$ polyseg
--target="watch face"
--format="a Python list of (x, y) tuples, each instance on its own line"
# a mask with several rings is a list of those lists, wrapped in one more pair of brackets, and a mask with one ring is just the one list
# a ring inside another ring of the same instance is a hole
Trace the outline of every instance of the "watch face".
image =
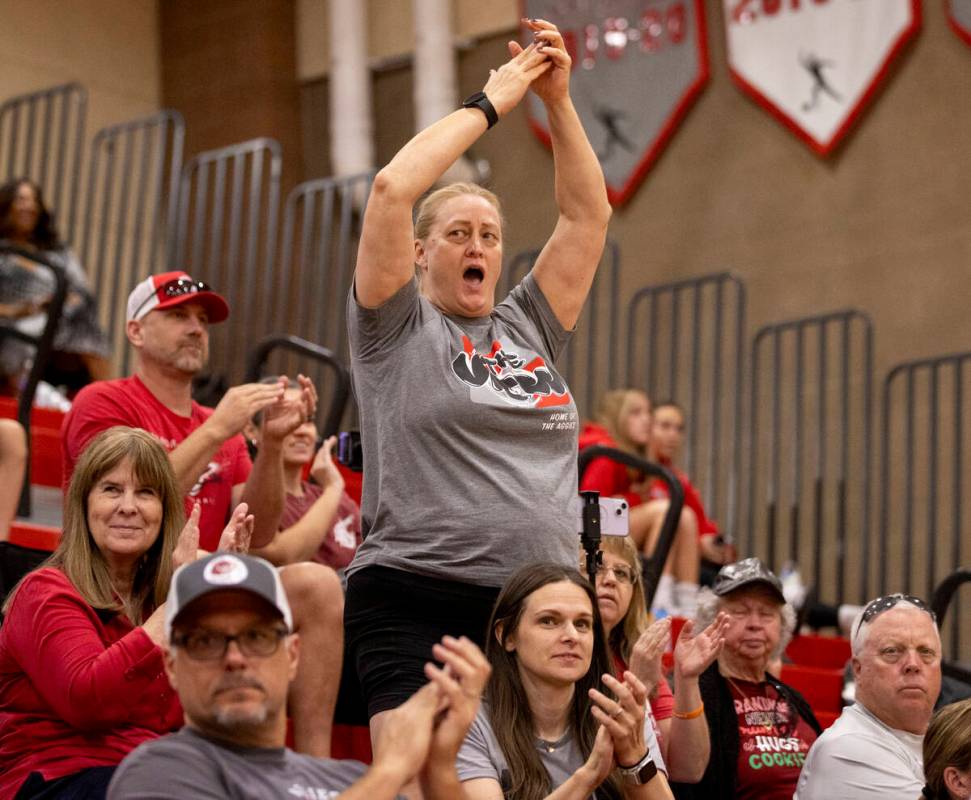
[(658, 771), (656, 764), (651, 760), (640, 769), (637, 776), (639, 784), (646, 784), (655, 777)]

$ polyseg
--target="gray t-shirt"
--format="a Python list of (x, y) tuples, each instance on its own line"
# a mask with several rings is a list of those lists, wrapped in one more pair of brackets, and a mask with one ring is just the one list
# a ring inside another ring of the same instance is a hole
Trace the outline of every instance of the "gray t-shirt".
[(296, 798), (300, 800), (332, 800), (365, 773), (367, 768), (360, 762), (313, 758), (285, 748), (247, 748), (214, 741), (185, 726), (180, 732), (141, 745), (126, 757), (115, 772), (108, 791), (108, 800), (265, 800), (271, 798)]
[(800, 775), (794, 800), (912, 800), (919, 797), (924, 783), (922, 755), (923, 736), (890, 728), (859, 703), (844, 709), (836, 722), (819, 737), (810, 749)]
[[(508, 765), (493, 731), (486, 708), (482, 706), (472, 724), (457, 757), (456, 766), (459, 779), (463, 782), (480, 778), (488, 778), (497, 781), (504, 790), (508, 789)], [(555, 789), (567, 781), (583, 764), (585, 760), (570, 731), (555, 743), (536, 739), (536, 748), (551, 780), (551, 789)], [(651, 717), (648, 713), (644, 726), (644, 738), (658, 771), (667, 772), (657, 741)]]
[(377, 309), (365, 309), (349, 296), (348, 319), (354, 387), (358, 402), (365, 467), (362, 505), (363, 541), (347, 574), (372, 564), (485, 586), (501, 586), (516, 566), (546, 560), (576, 567), (578, 542), (575, 503), (577, 491), (577, 409), (568, 388), (551, 364), (569, 338), (530, 273), (488, 317), (472, 319), (446, 316), (421, 295), (414, 279)]

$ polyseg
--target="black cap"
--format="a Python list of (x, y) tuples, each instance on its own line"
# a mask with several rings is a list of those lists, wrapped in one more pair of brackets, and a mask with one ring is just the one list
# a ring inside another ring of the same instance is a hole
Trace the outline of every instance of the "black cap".
[(723, 596), (742, 588), (756, 584), (766, 585), (777, 597), (780, 603), (785, 603), (786, 599), (783, 593), (780, 579), (766, 567), (759, 558), (751, 557), (726, 565), (719, 570), (712, 587), (714, 593), (719, 596)]

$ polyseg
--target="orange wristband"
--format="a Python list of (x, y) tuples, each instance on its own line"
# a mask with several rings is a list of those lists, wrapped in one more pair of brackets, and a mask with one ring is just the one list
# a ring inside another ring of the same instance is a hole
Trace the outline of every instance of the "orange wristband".
[(678, 719), (689, 720), (700, 717), (704, 710), (704, 704), (702, 703), (698, 708), (691, 711), (682, 713), (675, 710), (673, 712), (673, 716)]

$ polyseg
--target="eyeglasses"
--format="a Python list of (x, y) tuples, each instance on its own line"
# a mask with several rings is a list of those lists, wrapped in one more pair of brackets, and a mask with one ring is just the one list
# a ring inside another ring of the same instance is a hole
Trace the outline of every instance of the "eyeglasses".
[(212, 292), (213, 290), (209, 285), (200, 280), (196, 280), (186, 277), (181, 277), (170, 280), (157, 289), (155, 293), (146, 298), (139, 306), (133, 314), (133, 318), (137, 318), (139, 313), (148, 302), (149, 302), (161, 292), (166, 298), (173, 298), (203, 292)]
[(903, 602), (907, 602), (928, 614), (936, 624), (937, 619), (934, 611), (920, 598), (913, 595), (901, 593), (895, 593), (874, 599), (865, 607), (861, 617), (861, 625), (870, 623), (877, 616)]
[(608, 570), (611, 572), (614, 578), (618, 583), (628, 585), (633, 584), (634, 580), (633, 572), (628, 567), (619, 565), (610, 567), (600, 563), (597, 568), (597, 578), (603, 578)]
[(182, 648), (191, 659), (199, 661), (209, 661), (221, 659), (225, 656), (230, 642), (235, 641), (243, 655), (251, 657), (268, 657), (278, 650), (280, 641), (288, 634), (283, 627), (254, 627), (233, 635), (207, 630), (199, 630), (173, 637), (172, 642), (176, 647)]

